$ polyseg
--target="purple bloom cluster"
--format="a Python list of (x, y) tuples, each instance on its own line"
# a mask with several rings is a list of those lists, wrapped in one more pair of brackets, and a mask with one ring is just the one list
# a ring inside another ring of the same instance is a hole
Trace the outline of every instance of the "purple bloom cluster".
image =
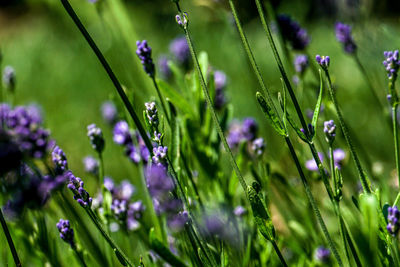
[(394, 51), (385, 51), (384, 54), (385, 60), (383, 61), (383, 65), (385, 66), (388, 76), (388, 78), (392, 80), (396, 80), (398, 71), (400, 66), (399, 53), (398, 49)]
[(283, 36), (291, 45), (295, 50), (302, 50), (306, 48), (310, 41), (310, 37), (308, 35), (307, 31), (301, 27), (299, 23), (293, 20), (290, 16), (286, 15), (279, 15), (277, 18), (278, 24), (280, 29)]
[(336, 135), (336, 126), (333, 120), (329, 120), (324, 122), (324, 131), (326, 138), (327, 142), (329, 143), (333, 143), (334, 140)]
[(190, 50), (187, 42), (185, 37), (184, 36), (180, 36), (171, 41), (169, 48), (170, 51), (178, 63), (184, 66), (187, 66), (189, 62), (190, 56)]
[(74, 232), (70, 225), (70, 224), (69, 220), (66, 220), (60, 219), (58, 223), (56, 225), (60, 233), (60, 238), (65, 242), (69, 244), (73, 248), (75, 247)]
[(147, 119), (148, 119), (149, 124), (155, 127), (157, 127), (159, 122), (158, 114), (158, 110), (156, 106), (155, 102), (147, 102), (145, 103), (146, 111), (145, 109)]
[(215, 95), (214, 101), (214, 105), (217, 110), (221, 109), (226, 103), (227, 102), (226, 97), (224, 91), (225, 88), (227, 83), (227, 79), (226, 74), (222, 71), (217, 70), (217, 71), (214, 72)]
[(92, 203), (92, 199), (89, 194), (84, 188), (84, 183), (79, 177), (75, 177), (71, 171), (67, 171), (66, 175), (68, 178), (69, 182), (68, 187), (74, 194), (74, 198), (81, 206), (85, 208), (88, 207), (90, 208)]
[(92, 146), (94, 150), (98, 152), (98, 153), (102, 153), (104, 149), (105, 143), (102, 132), (102, 130), (94, 124), (91, 124), (87, 126), (87, 135), (89, 138)]
[(33, 107), (28, 107), (18, 106), (13, 109), (6, 104), (0, 104), (0, 132), (8, 136), (10, 140), (17, 144), (20, 151), (29, 157), (40, 159), (44, 158), (52, 144), (49, 139), (49, 131), (48, 131), (41, 127), (42, 120), (37, 110)]
[(101, 106), (101, 113), (103, 118), (108, 124), (112, 125), (117, 122), (118, 117), (118, 113), (117, 109), (115, 105), (112, 101), (105, 101)]
[(321, 246), (317, 248), (315, 252), (315, 259), (320, 262), (327, 262), (329, 260), (331, 253), (329, 249), (322, 246)]
[(357, 47), (352, 37), (351, 32), (352, 31), (351, 26), (340, 22), (337, 22), (335, 26), (336, 37), (339, 42), (342, 43), (344, 48), (345, 52), (349, 53), (353, 53), (355, 52)]
[(168, 65), (168, 61), (169, 61), (167, 56), (163, 55), (159, 57), (158, 62), (159, 72), (160, 70), (161, 76), (165, 79), (169, 79), (171, 77), (172, 73), (172, 72), (169, 66)]
[(136, 135), (136, 138), (138, 145), (137, 147), (133, 142), (133, 137), (128, 124), (126, 121), (120, 121), (115, 124), (113, 132), (113, 138), (114, 142), (125, 147), (125, 152), (127, 156), (131, 159), (131, 161), (137, 164), (142, 160), (146, 164), (150, 156), (150, 153), (147, 148), (143, 140), (139, 134)]
[(244, 207), (239, 205), (240, 206), (238, 206), (234, 209), (234, 213), (237, 217), (241, 217), (247, 213), (247, 211)]
[(324, 56), (316, 55), (316, 60), (319, 65), (324, 69), (327, 69), (329, 67), (330, 63), (330, 57), (328, 56)]
[(146, 168), (145, 174), (147, 187), (151, 196), (152, 196), (154, 208), (157, 214), (165, 214), (167, 217), (167, 222), (171, 229), (177, 231), (181, 229), (185, 224), (188, 220), (188, 216), (186, 212), (182, 210), (183, 206), (181, 201), (172, 196), (171, 193), (175, 188), (175, 185), (171, 177), (168, 175), (166, 167), (162, 165), (151, 165)]
[(397, 207), (398, 206), (388, 207), (388, 214), (387, 221), (388, 219), (387, 229), (390, 234), (394, 236), (398, 233), (400, 224), (400, 212)]
[(237, 149), (241, 142), (249, 142), (252, 144), (252, 148), (254, 147), (253, 151), (258, 152), (263, 148), (262, 140), (260, 139), (256, 141), (256, 137), (258, 129), (258, 125), (254, 119), (249, 117), (244, 119), (242, 123), (235, 121), (231, 124), (229, 130), (227, 138), (228, 145), (233, 149)]
[[(345, 159), (346, 155), (345, 151), (342, 149), (338, 148), (338, 149), (333, 150), (334, 163), (335, 167), (341, 169), (343, 160)], [(306, 161), (305, 166), (308, 170), (316, 172), (319, 170), (317, 165), (314, 159), (311, 159)], [(322, 164), (323, 160), (324, 162), (324, 158), (323, 153), (319, 152), (318, 153), (319, 158)]]
[(296, 72), (300, 74), (300, 75), (304, 74), (304, 73), (307, 68), (309, 64), (309, 61), (307, 56), (305, 55), (297, 55), (294, 61), (294, 64)]
[(161, 165), (166, 166), (166, 160), (168, 148), (165, 146), (159, 146), (153, 148), (153, 152), (154, 156), (152, 157), (153, 163), (158, 164), (156, 165)]
[(148, 41), (144, 40), (142, 41), (138, 41), (136, 42), (137, 48), (136, 53), (141, 61), (141, 65), (142, 64), (145, 71), (150, 77), (154, 77), (155, 73), (155, 67), (152, 58), (152, 51), (151, 47), (149, 47), (147, 42)]
[(4, 86), (9, 90), (12, 91), (15, 89), (16, 77), (14, 68), (10, 66), (6, 66), (4, 69), (2, 78)]
[(55, 173), (58, 174), (63, 174), (67, 169), (68, 171), (68, 165), (66, 156), (64, 152), (59, 146), (55, 146), (52, 152), (52, 160), (55, 166)]
[(97, 159), (96, 159), (92, 156), (87, 156), (83, 158), (83, 164), (86, 172), (95, 176), (97, 176), (99, 173), (99, 163)]

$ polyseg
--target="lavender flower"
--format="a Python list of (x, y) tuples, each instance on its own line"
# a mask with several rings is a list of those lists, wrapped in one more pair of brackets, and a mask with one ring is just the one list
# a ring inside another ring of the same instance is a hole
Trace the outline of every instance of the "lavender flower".
[(105, 101), (101, 106), (101, 113), (103, 118), (107, 123), (111, 125), (115, 123), (116, 122), (118, 117), (118, 113), (117, 109), (115, 105), (112, 101)]
[[(317, 165), (314, 159), (309, 159), (311, 160), (307, 160), (305, 164), (305, 167), (309, 170), (314, 172), (318, 172), (318, 170), (319, 170)], [(318, 156), (321, 162), (323, 162), (324, 157), (322, 153), (318, 152)]]
[(393, 51), (385, 51), (384, 54), (385, 60), (383, 61), (383, 65), (385, 66), (388, 76), (389, 79), (395, 81), (397, 77), (397, 75), (400, 65), (399, 55), (399, 51), (397, 50)]
[(344, 160), (346, 156), (346, 152), (342, 149), (338, 148), (333, 151), (334, 163), (334, 164), (337, 168), (341, 169), (342, 165), (342, 161)]
[(99, 172), (99, 162), (94, 157), (90, 156), (86, 156), (83, 160), (84, 167), (86, 172), (95, 176), (97, 176)]
[(291, 17), (287, 15), (278, 15), (277, 20), (280, 29), (283, 36), (291, 45), (295, 50), (302, 50), (306, 48), (310, 41), (310, 37), (308, 35), (307, 31), (301, 27), (299, 23), (291, 19)]
[(263, 138), (260, 137), (260, 138), (255, 139), (252, 143), (252, 147), (251, 147), (253, 152), (258, 156), (262, 155), (264, 151), (265, 147), (265, 143)]
[(152, 157), (153, 163), (158, 164), (166, 165), (166, 160), (168, 148), (165, 146), (158, 146), (153, 148), (153, 152), (154, 156)]
[(327, 262), (329, 260), (331, 252), (330, 251), (330, 250), (322, 246), (319, 246), (315, 252), (315, 259), (320, 262)]
[(69, 220), (66, 220), (60, 219), (58, 223), (56, 225), (60, 233), (60, 238), (65, 242), (69, 244), (73, 248), (75, 248), (74, 233), (73, 229), (71, 228)]
[(132, 142), (132, 138), (129, 127), (128, 123), (125, 121), (119, 121), (119, 122), (115, 124), (113, 132), (113, 138), (114, 142), (120, 145), (124, 145), (128, 144)]
[(398, 206), (388, 207), (388, 216), (387, 218), (388, 222), (387, 229), (390, 234), (394, 236), (398, 233), (400, 224), (400, 212), (397, 207)]
[(309, 64), (308, 57), (305, 55), (300, 55), (296, 56), (296, 57), (294, 61), (295, 71), (301, 75), (303, 75)]
[(240, 206), (238, 206), (234, 209), (234, 213), (237, 217), (241, 217), (247, 213), (246, 209), (244, 207), (239, 205)]
[(9, 66), (6, 66), (3, 72), (3, 83), (6, 88), (11, 91), (14, 91), (15, 87), (16, 79), (15, 71), (13, 67)]
[(228, 134), (227, 139), (228, 144), (231, 149), (237, 149), (240, 143), (243, 139), (242, 131), (242, 127), (240, 123), (236, 121), (230, 125)]
[(177, 214), (169, 217), (167, 223), (169, 227), (172, 231), (177, 232), (181, 231), (189, 220), (188, 212), (186, 211), (182, 211)]
[(55, 146), (52, 152), (52, 161), (54, 162), (55, 166), (55, 173), (60, 174), (64, 173), (68, 168), (68, 165), (66, 156), (62, 149), (58, 146)]
[(327, 142), (331, 144), (332, 144), (335, 138), (336, 134), (336, 126), (333, 120), (329, 120), (324, 122), (324, 131), (326, 139)]
[(190, 56), (190, 51), (185, 36), (181, 36), (176, 38), (170, 43), (169, 48), (170, 51), (179, 64), (186, 66), (189, 62)]
[(351, 34), (351, 30), (352, 30), (350, 25), (344, 24), (340, 22), (337, 22), (335, 26), (336, 37), (339, 42), (342, 43), (345, 51), (346, 52), (351, 54), (355, 52), (357, 47), (353, 39)]
[(246, 140), (250, 141), (255, 139), (258, 128), (257, 122), (252, 118), (248, 117), (250, 118), (245, 118), (242, 125), (242, 132), (243, 136)]
[(94, 124), (91, 124), (87, 126), (87, 131), (88, 129), (87, 135), (89, 138), (92, 146), (94, 150), (98, 152), (98, 153), (102, 153), (104, 149), (105, 143), (102, 132), (102, 130)]
[[(176, 15), (175, 18), (178, 25), (184, 28), (187, 26), (188, 22), (188, 16), (187, 12), (183, 12), (183, 17), (179, 16), (181, 15)], [(179, 2), (179, 0), (173, 0), (173, 2)]]
[(168, 65), (168, 58), (164, 55), (162, 56), (160, 56), (158, 60), (158, 66), (161, 74), (164, 79), (168, 79), (172, 76), (172, 72), (169, 66)]
[(84, 184), (82, 180), (78, 177), (75, 177), (72, 172), (70, 172), (70, 171), (66, 174), (69, 180), (68, 188), (74, 193), (74, 199), (83, 207), (88, 207), (90, 208), (92, 201), (92, 199), (87, 191), (83, 188)]
[(216, 109), (220, 109), (224, 106), (226, 102), (226, 98), (224, 93), (224, 89), (226, 86), (226, 82), (227, 78), (225, 73), (221, 71), (218, 70), (214, 72), (214, 74), (215, 92), (214, 105)]
[(136, 53), (141, 61), (141, 65), (142, 64), (145, 71), (150, 77), (154, 78), (155, 72), (155, 67), (151, 55), (152, 51), (151, 47), (149, 47), (147, 42), (148, 41), (144, 40), (142, 41), (138, 41), (136, 42), (137, 48)]
[(328, 56), (324, 56), (316, 55), (316, 60), (319, 65), (325, 70), (329, 67), (330, 61), (330, 57)]
[(145, 103), (146, 111), (146, 116), (150, 125), (152, 125), (155, 127), (157, 127), (159, 122), (158, 115), (158, 111), (155, 102), (147, 102)]

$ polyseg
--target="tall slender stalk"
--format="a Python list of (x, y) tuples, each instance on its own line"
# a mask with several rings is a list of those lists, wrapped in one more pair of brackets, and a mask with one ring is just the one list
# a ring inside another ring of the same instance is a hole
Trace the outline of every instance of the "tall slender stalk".
[(398, 136), (399, 134), (397, 122), (397, 104), (393, 104), (392, 109), (392, 115), (393, 133), (394, 138), (395, 154), (396, 168), (398, 177), (399, 185), (400, 188), (400, 164), (399, 145), (399, 140)]
[(171, 121), (170, 116), (168, 112), (167, 106), (159, 88), (157, 83), (154, 76), (153, 78), (152, 76), (152, 81), (157, 93), (161, 103), (162, 107), (163, 110), (167, 120), (167, 121), (170, 126)]
[(78, 251), (78, 250), (79, 249), (75, 248), (73, 249), (79, 261), (83, 267), (87, 267), (87, 265), (84, 259), (84, 257), (82, 251)]
[(0, 210), (0, 222), (2, 226), (4, 232), (10, 249), (15, 263), (18, 267), (22, 266), (17, 252), (11, 236), (7, 225), (2, 212), (1, 207)]
[(337, 101), (335, 93), (333, 89), (332, 84), (329, 73), (329, 72), (326, 68), (324, 69), (328, 83), (328, 90), (330, 94), (331, 99), (334, 105), (339, 121), (339, 122), (347, 144), (350, 150), (350, 152), (355, 163), (358, 173), (363, 189), (365, 193), (371, 193), (370, 184), (369, 178), (366, 175), (363, 169), (360, 161), (354, 146), (351, 139), (347, 126), (343, 118), (343, 116)]

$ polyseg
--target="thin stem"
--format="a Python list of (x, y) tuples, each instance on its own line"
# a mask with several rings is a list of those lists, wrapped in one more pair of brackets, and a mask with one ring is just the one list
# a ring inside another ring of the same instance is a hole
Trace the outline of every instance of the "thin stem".
[(336, 112), (339, 120), (340, 125), (351, 154), (356, 166), (358, 173), (364, 192), (369, 193), (371, 193), (369, 178), (366, 175), (363, 169), (360, 161), (354, 146), (351, 139), (347, 125), (346, 125), (337, 101), (335, 93), (333, 89), (329, 73), (327, 69), (324, 69), (328, 82), (328, 90), (330, 94), (331, 99), (335, 107)]
[(0, 222), (2, 226), (4, 232), (10, 249), (15, 263), (18, 267), (22, 266), (22, 265), (19, 259), (18, 254), (15, 247), (11, 236), (7, 225), (2, 212), (1, 207), (0, 209)]
[(287, 267), (288, 266), (280, 250), (275, 241), (271, 241), (272, 244), (276, 253), (280, 260), (283, 266)]
[[(268, 24), (266, 20), (263, 8), (261, 4), (260, 0), (255, 0), (257, 7), (258, 12), (264, 29), (266, 33), (277, 64), (280, 72), (288, 90), (290, 96), (293, 103), (301, 124), (304, 130), (308, 134), (305, 136), (308, 136), (309, 132), (306, 121), (305, 120), (299, 104), (295, 95), (292, 87), (281, 60), (274, 41)], [(231, 3), (232, 0), (230, 0)]]
[(395, 200), (393, 206), (396, 206), (398, 202), (400, 199), (400, 191), (397, 195)]
[(342, 260), (330, 235), (325, 224), (315, 200), (312, 194), (310, 186), (304, 175), (302, 168), (295, 151), (289, 137), (285, 137), (285, 140), (289, 149), (292, 158), (295, 163), (297, 169), (303, 184), (305, 188), (306, 194), (313, 209), (316, 216), (318, 222), (321, 228), (336, 259), (339, 265), (339, 266), (343, 266)]
[(74, 251), (81, 264), (83, 267), (87, 267), (87, 266), (84, 259), (83, 254), (80, 250), (79, 252), (77, 248), (73, 248)]
[(157, 93), (159, 98), (165, 115), (168, 123), (170, 126), (170, 118), (167, 107), (165, 103), (165, 101), (162, 95), (157, 83), (154, 76), (153, 78), (152, 76), (152, 81)]
[(129, 266), (134, 266), (128, 258), (107, 233), (99, 221), (95, 213), (89, 208), (85, 208), (85, 210), (93, 222), (104, 238), (113, 250), (120, 261), (122, 260)]
[(394, 138), (395, 152), (395, 156), (396, 166), (399, 183), (399, 188), (400, 186), (400, 165), (399, 146), (398, 134), (397, 115), (397, 104), (394, 104), (392, 107), (392, 116), (393, 132)]
[(104, 162), (103, 158), (102, 153), (98, 153), (99, 160), (100, 164), (99, 171), (99, 181), (101, 184), (102, 186), (104, 183), (104, 172), (105, 174), (104, 167)]

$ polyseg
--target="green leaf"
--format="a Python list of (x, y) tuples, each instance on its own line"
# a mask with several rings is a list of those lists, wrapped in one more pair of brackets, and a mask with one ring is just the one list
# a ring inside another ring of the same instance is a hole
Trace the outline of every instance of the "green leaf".
[(253, 186), (248, 186), (247, 189), (247, 195), (250, 202), (254, 218), (257, 225), (258, 229), (263, 236), (268, 240), (271, 241), (275, 240), (275, 230), (271, 219), (269, 215), (265, 206), (256, 190)]
[(168, 100), (168, 102), (171, 113), (171, 157), (173, 161), (173, 165), (175, 169), (175, 170), (179, 170), (180, 149), (180, 130), (179, 125), (177, 121), (177, 116), (175, 106)]
[(198, 59), (200, 66), (202, 74), (205, 79), (208, 77), (207, 72), (209, 64), (208, 58), (208, 54), (204, 51), (201, 51), (199, 54)]
[(312, 134), (311, 138), (315, 135), (315, 131), (318, 119), (319, 113), (320, 113), (320, 109), (322, 101), (323, 91), (323, 82), (322, 77), (321, 70), (319, 70), (320, 82), (320, 89), (318, 98), (317, 103), (315, 107), (313, 116), (311, 124), (312, 124), (314, 130)]
[(382, 208), (382, 212), (384, 217), (387, 223), (388, 212), (388, 208), (391, 206), (387, 203), (386, 202)]
[(166, 247), (164, 245), (161, 241), (157, 239), (154, 232), (154, 228), (153, 227), (150, 231), (149, 238), (150, 246), (152, 250), (153, 250), (167, 262), (173, 266), (182, 267), (186, 267), (186, 265), (178, 258)]
[(128, 265), (123, 256), (117, 249), (114, 249), (114, 251), (116, 255), (116, 256), (121, 264), (124, 266), (127, 266)]
[(274, 110), (268, 105), (265, 99), (260, 92), (257, 92), (256, 95), (257, 100), (267, 118), (269, 119), (271, 124), (278, 134), (282, 136), (287, 136), (287, 134), (283, 128), (282, 127), (278, 117)]
[(167, 84), (167, 83), (161, 80), (157, 80), (157, 83), (162, 92), (165, 96), (165, 97), (169, 98), (171, 102), (179, 108), (185, 115), (190, 117), (191, 118), (195, 118), (195, 114), (193, 110), (191, 105), (189, 103), (185, 98), (181, 96), (182, 95)]

